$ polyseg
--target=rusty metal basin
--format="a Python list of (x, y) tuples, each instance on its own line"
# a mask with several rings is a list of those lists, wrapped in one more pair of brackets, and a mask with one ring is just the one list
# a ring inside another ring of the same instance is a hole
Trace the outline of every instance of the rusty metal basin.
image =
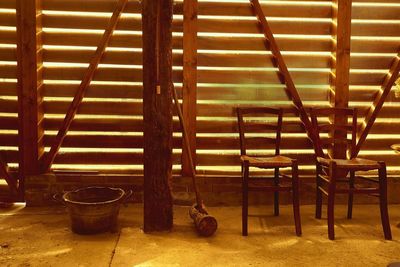
[(119, 188), (101, 187), (88, 187), (64, 193), (62, 199), (70, 215), (72, 231), (79, 234), (92, 234), (110, 231), (115, 231), (117, 226), (117, 222), (120, 206), (124, 199), (130, 195), (125, 193), (125, 191)]

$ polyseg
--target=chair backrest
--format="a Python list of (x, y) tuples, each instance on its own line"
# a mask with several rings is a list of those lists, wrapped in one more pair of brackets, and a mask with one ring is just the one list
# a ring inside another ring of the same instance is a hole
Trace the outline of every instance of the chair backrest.
[[(347, 157), (350, 158), (356, 146), (357, 120), (357, 109), (345, 108), (316, 108), (310, 110), (312, 125), (317, 134), (317, 146), (322, 149), (328, 149), (328, 153), (324, 154), (327, 159), (333, 156), (329, 154), (329, 150), (334, 148), (335, 145), (344, 146), (347, 152)], [(335, 116), (339, 116), (343, 118), (343, 122), (339, 124), (334, 125)], [(327, 134), (326, 136), (322, 136), (322, 134)]]
[[(281, 133), (282, 125), (283, 109), (276, 108), (253, 107), (255, 108), (237, 108), (238, 126), (240, 137), (240, 143), (241, 155), (246, 155), (246, 149), (250, 145), (255, 144), (259, 148), (263, 147), (263, 145), (272, 145), (275, 149), (275, 155), (279, 155), (280, 151)], [(260, 136), (256, 136), (250, 137), (245, 135), (256, 134), (265, 133), (272, 133), (274, 137)]]

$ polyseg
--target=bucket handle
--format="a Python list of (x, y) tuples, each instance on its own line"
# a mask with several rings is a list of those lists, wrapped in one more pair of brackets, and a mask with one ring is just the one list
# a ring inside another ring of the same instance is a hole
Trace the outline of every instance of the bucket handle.
[(124, 191), (124, 195), (123, 204), (125, 207), (127, 206), (128, 202), (131, 198), (133, 194), (133, 190), (131, 189), (127, 190), (129, 191)]
[(63, 194), (59, 193), (57, 193), (53, 195), (53, 199), (54, 201), (59, 203), (65, 206), (66, 205), (64, 200), (63, 198)]

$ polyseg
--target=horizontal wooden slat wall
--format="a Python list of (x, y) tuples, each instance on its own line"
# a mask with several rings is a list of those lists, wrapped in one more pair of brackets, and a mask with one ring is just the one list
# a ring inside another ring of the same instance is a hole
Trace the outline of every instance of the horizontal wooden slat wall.
[[(352, 39), (351, 56), (350, 93), (350, 106), (359, 108), (360, 124), (365, 114), (366, 108), (371, 106), (390, 67), (400, 48), (400, 1), (396, 0), (383, 0), (377, 1), (357, 0), (353, 0), (352, 15)], [(400, 99), (395, 97), (395, 87), (393, 87), (391, 92), (386, 100), (382, 111), (379, 115), (366, 141), (361, 149), (360, 156), (380, 160), (386, 160), (390, 171), (391, 172), (399, 173), (400, 160), (390, 148), (392, 144), (400, 142)], [(391, 113), (386, 111), (391, 109)]]
[[(18, 123), (17, 118), (18, 114), (17, 97), (17, 68), (16, 45), (16, 0), (2, 0), (0, 3), (0, 150), (3, 154), (6, 162), (8, 163), (10, 167), (18, 167), (18, 142), (17, 133)], [(2, 183), (1, 176), (0, 178), (0, 186)], [(9, 120), (13, 123), (8, 124)]]
[[(199, 172), (205, 174), (239, 174), (239, 146), (234, 108), (238, 106), (280, 106), (286, 108), (282, 153), (298, 158), (303, 172), (309, 172), (314, 168), (312, 149), (298, 118), (291, 110), (292, 104), (287, 98), (271, 62), (271, 53), (266, 50), (249, 2), (245, 0), (219, 1), (199, 1), (198, 28), (198, 96), (197, 147)], [(53, 167), (57, 169), (77, 169), (142, 173), (142, 53), (140, 1), (131, 0), (123, 14), (121, 20), (75, 120)], [(57, 131), (116, 3), (114, 0), (43, 0), (43, 61), (45, 126), (45, 145), (48, 149)], [(276, 39), (306, 107), (329, 105), (329, 100), (332, 41), (331, 33), (332, 19), (332, 4), (331, 0), (297, 1), (270, 0), (261, 2)], [(368, 108), (399, 47), (400, 35), (400, 4), (398, 0), (353, 0), (353, 5), (350, 104), (359, 107), (361, 115)], [(1, 0), (0, 5), (0, 147), (7, 152), (7, 160), (16, 166), (17, 160), (17, 134), (15, 0)], [(364, 156), (387, 160), (392, 172), (399, 161), (389, 149), (389, 145), (400, 141), (400, 105), (393, 92), (384, 107), (361, 153)], [(175, 1), (174, 30), (174, 77), (177, 89), (181, 90), (182, 76), (182, 0)], [(175, 154), (174, 169), (178, 171), (180, 159), (180, 141), (178, 124), (175, 120)], [(271, 153), (271, 150), (260, 150), (258, 145), (253, 144), (253, 153)]]
[[(249, 1), (199, 1), (198, 66), (199, 72), (198, 83), (198, 140), (199, 170), (209, 173), (221, 173), (225, 172), (238, 175), (240, 171), (237, 121), (234, 108), (238, 106), (267, 106), (284, 107), (288, 109), (284, 119), (282, 153), (299, 159), (302, 171), (310, 171), (314, 160), (312, 148), (297, 116), (291, 111), (292, 103), (285, 94), (284, 85), (280, 84), (271, 60), (271, 52), (266, 49), (263, 38)], [(328, 96), (329, 88), (330, 59), (332, 46), (331, 29), (332, 20), (331, 16), (332, 8), (331, 1), (261, 1), (262, 6), (300, 95), (306, 106), (329, 106)], [(250, 153), (267, 155), (275, 152), (271, 147), (264, 147), (261, 143), (251, 145)]]
[[(97, 170), (109, 172), (118, 168), (127, 172), (142, 172), (142, 135), (142, 68), (141, 11), (140, 2), (136, 0), (130, 0), (123, 12), (103, 58), (79, 109), (74, 124), (80, 124), (79, 130), (73, 126), (68, 133), (59, 153), (55, 159), (52, 169)], [(50, 146), (72, 99), (111, 16), (117, 2), (113, 0), (101, 1), (73, 1), (43, 0), (43, 51), (44, 69), (43, 74), (44, 84), (45, 134), (45, 147)], [(123, 127), (124, 124), (138, 127)]]

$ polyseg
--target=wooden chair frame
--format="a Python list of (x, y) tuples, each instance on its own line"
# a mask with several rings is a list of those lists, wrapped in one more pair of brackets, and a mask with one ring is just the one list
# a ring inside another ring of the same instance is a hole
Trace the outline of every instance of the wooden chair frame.
[[(323, 108), (319, 109), (311, 109), (311, 119), (313, 127), (318, 132), (317, 146), (322, 149), (331, 148), (335, 145), (343, 145), (348, 152), (347, 159), (341, 159), (333, 158), (328, 154), (323, 157), (316, 157), (316, 218), (321, 219), (322, 207), (322, 194), (328, 196), (328, 209), (327, 213), (328, 223), (328, 235), (331, 240), (335, 239), (334, 226), (334, 210), (335, 194), (348, 194), (348, 205), (347, 218), (351, 220), (352, 216), (354, 194), (365, 194), (378, 196), (380, 200), (380, 210), (383, 230), (385, 239), (391, 240), (392, 239), (387, 206), (387, 179), (385, 162), (379, 161), (380, 162), (353, 157), (356, 148), (357, 120), (357, 110), (346, 108)], [(333, 124), (325, 124), (319, 123), (318, 117), (325, 116), (333, 120), (332, 116), (343, 116), (347, 118), (351, 117), (351, 123), (339, 125)], [(359, 188), (355, 187), (355, 178), (376, 183), (378, 187)], [(370, 170), (378, 170), (378, 180), (368, 177), (360, 176), (356, 176), (356, 171), (368, 171)], [(326, 131), (330, 132), (330, 136), (323, 141), (319, 134)], [(337, 184), (341, 182), (348, 183), (348, 188), (337, 188)], [(351, 133), (351, 139), (348, 139), (348, 133)], [(326, 190), (324, 184), (328, 186)]]
[[(263, 186), (262, 189), (268, 192), (274, 192), (274, 215), (279, 216), (279, 192), (284, 191), (288, 192), (292, 191), (293, 207), (296, 235), (300, 236), (302, 235), (299, 202), (299, 190), (298, 167), (297, 160), (280, 156), (280, 148), (282, 124), (283, 109), (265, 108), (260, 108), (237, 108), (238, 125), (239, 129), (242, 169), (242, 236), (248, 236), (248, 203), (249, 181), (252, 177), (249, 177), (249, 167), (256, 167), (266, 169), (274, 169), (273, 185), (269, 186)], [(247, 141), (250, 139), (245, 137), (247, 125), (243, 117), (250, 114), (258, 115), (266, 114), (278, 116), (276, 125), (270, 124), (263, 124), (261, 123), (254, 125), (256, 130), (261, 130), (276, 131), (276, 138), (262, 137), (262, 140), (268, 143), (275, 144), (275, 156), (267, 158), (256, 158), (247, 155), (246, 148)], [(292, 170), (292, 175), (290, 176), (279, 173), (280, 168), (286, 168), (291, 166)], [(291, 179), (291, 185), (287, 186), (279, 184), (282, 179)]]

